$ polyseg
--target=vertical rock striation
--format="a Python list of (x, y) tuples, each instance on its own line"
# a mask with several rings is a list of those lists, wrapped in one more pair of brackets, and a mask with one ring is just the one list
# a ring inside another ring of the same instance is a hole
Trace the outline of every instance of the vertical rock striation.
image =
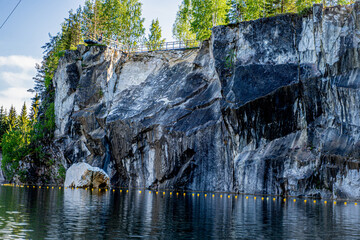
[(313, 13), (307, 16), (290, 14), (231, 25), (214, 27), (211, 39), (203, 42), (200, 48), (180, 51), (152, 52), (128, 55), (99, 46), (89, 47), (79, 46), (77, 51), (68, 51), (60, 62), (54, 81), (56, 92), (55, 102), (56, 124), (56, 144), (61, 148), (69, 166), (74, 163), (85, 162), (93, 166), (102, 168), (110, 177), (112, 185), (153, 188), (167, 188), (307, 196), (360, 198), (359, 160), (360, 156), (360, 46), (360, 4), (353, 5), (323, 9), (321, 5), (314, 5)]

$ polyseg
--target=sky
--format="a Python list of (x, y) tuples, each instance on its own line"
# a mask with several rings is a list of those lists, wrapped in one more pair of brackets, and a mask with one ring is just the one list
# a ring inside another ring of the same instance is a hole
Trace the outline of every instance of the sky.
[[(41, 48), (49, 39), (49, 34), (54, 35), (60, 31), (60, 25), (67, 16), (70, 9), (76, 9), (79, 5), (83, 5), (86, 0), (21, 0), (19, 5), (4, 26), (0, 30), (0, 105), (8, 109), (13, 105), (19, 113), (24, 101), (30, 108), (32, 93), (26, 92), (33, 87), (33, 77), (36, 75), (35, 64), (40, 63), (43, 51)], [(142, 8), (145, 21), (144, 25), (148, 32), (152, 19), (158, 18), (162, 29), (163, 37), (168, 41), (173, 41), (172, 32), (172, 26), (175, 20), (176, 13), (182, 0), (140, 0), (143, 4)], [(19, 1), (20, 0), (0, 0), (0, 27), (4, 21)]]

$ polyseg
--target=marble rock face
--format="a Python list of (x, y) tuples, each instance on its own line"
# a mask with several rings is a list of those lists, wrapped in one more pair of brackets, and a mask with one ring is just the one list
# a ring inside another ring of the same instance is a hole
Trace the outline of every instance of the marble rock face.
[(111, 186), (178, 189), (306, 196), (360, 198), (360, 192), (360, 25), (360, 5), (356, 3), (349, 6), (322, 9), (322, 5), (315, 5), (311, 14), (304, 16), (290, 14), (214, 28), (210, 39), (202, 43), (199, 49), (126, 54), (101, 46), (86, 47), (80, 45), (76, 51), (68, 51), (61, 60), (54, 78), (56, 126), (56, 143), (66, 159), (68, 167), (73, 163), (84, 162), (102, 169), (109, 175)]
[(86, 163), (76, 163), (66, 170), (66, 176), (64, 186), (69, 188), (73, 187), (84, 188), (108, 188), (110, 185), (109, 176), (101, 169), (97, 167), (92, 167)]

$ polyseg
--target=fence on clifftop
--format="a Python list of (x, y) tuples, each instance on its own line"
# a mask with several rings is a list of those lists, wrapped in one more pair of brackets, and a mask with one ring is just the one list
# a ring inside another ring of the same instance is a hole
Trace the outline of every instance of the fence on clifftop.
[(197, 40), (176, 41), (170, 42), (165, 42), (154, 45), (152, 45), (148, 43), (137, 45), (130, 47), (121, 44), (117, 41), (116, 41), (103, 37), (102, 36), (100, 41), (98, 40), (99, 38), (88, 36), (88, 39), (90, 39), (95, 42), (99, 44), (104, 44), (108, 46), (109, 48), (122, 51), (128, 53), (136, 53), (145, 52), (158, 51), (181, 50), (199, 48), (201, 42)]

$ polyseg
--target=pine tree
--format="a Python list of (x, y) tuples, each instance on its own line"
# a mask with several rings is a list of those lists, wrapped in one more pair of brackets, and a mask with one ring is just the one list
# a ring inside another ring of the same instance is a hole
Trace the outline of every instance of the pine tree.
[(0, 111), (0, 142), (1, 144), (2, 137), (6, 132), (8, 129), (7, 119), (7, 115), (6, 111), (3, 106), (1, 106)]
[(65, 49), (75, 49), (82, 39), (81, 30), (81, 24), (82, 10), (83, 9), (79, 8), (75, 11), (77, 12), (70, 11), (69, 13), (69, 17), (65, 19), (65, 21), (62, 25), (62, 31), (61, 40), (62, 48)]
[(10, 108), (8, 116), (8, 123), (9, 129), (13, 129), (17, 127), (18, 123), (17, 118), (16, 110), (13, 105)]
[(35, 123), (37, 119), (38, 115), (39, 108), (40, 104), (40, 98), (38, 94), (36, 93), (35, 97), (33, 98), (32, 99), (31, 109), (29, 118), (31, 122)]
[(152, 22), (150, 28), (150, 33), (147, 40), (146, 39), (145, 45), (147, 46), (148, 50), (152, 51), (161, 49), (162, 44), (165, 42), (165, 39), (162, 39), (161, 27), (160, 26), (159, 21), (157, 18), (156, 20), (152, 20)]
[(18, 123), (19, 121), (19, 127), (22, 128), (27, 128), (27, 127), (29, 123), (29, 121), (28, 116), (26, 103), (24, 101), (24, 103), (22, 107), (21, 114), (20, 112)]

